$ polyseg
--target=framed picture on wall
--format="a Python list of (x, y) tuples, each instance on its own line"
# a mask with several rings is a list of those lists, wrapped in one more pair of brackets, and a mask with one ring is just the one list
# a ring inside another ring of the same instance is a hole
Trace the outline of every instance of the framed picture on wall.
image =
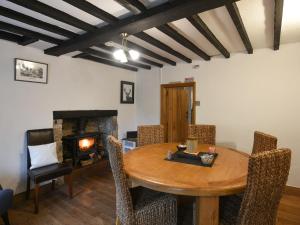
[(120, 102), (124, 104), (134, 104), (134, 83), (126, 81), (121, 81), (121, 95)]
[(48, 80), (48, 64), (37, 62), (30, 61), (16, 58), (15, 61), (15, 81), (33, 82), (47, 84)]

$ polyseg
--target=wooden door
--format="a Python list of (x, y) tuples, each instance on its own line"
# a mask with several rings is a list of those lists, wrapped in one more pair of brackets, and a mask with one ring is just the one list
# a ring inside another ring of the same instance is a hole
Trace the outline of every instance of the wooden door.
[[(185, 142), (187, 135), (188, 123), (194, 123), (194, 114), (195, 112), (193, 104), (194, 100), (194, 83), (181, 83), (179, 84), (169, 84), (161, 86), (161, 123), (165, 128), (165, 134), (166, 142)], [(190, 111), (191, 118), (189, 118), (189, 113)]]

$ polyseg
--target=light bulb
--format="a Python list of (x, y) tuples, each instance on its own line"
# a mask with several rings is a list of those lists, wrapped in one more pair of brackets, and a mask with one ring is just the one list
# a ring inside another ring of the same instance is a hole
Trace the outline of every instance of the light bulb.
[(113, 54), (114, 58), (118, 60), (122, 63), (124, 63), (128, 62), (128, 60), (125, 53), (123, 49), (120, 49), (116, 50)]
[(132, 59), (133, 60), (135, 60), (139, 59), (140, 53), (138, 51), (134, 50), (129, 50), (129, 54)]
[(124, 53), (122, 49), (120, 49), (116, 50), (113, 54), (114, 58), (118, 60), (121, 60), (122, 56)]
[(125, 54), (123, 55), (122, 56), (120, 60), (121, 63), (127, 63), (128, 61), (128, 60)]

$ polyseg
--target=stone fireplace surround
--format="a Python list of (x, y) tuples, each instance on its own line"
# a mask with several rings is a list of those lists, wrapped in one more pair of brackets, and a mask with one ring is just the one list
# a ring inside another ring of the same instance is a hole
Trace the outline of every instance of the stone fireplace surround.
[(117, 120), (118, 110), (79, 110), (75, 111), (53, 111), (53, 119), (54, 139), (57, 144), (57, 153), (59, 161), (62, 162), (63, 160), (63, 152), (62, 137), (65, 136), (75, 134), (74, 131), (75, 130), (74, 126), (77, 126), (76, 121), (82, 118), (87, 120), (85, 128), (85, 132), (98, 132), (102, 134), (102, 142), (104, 149), (107, 149), (107, 142), (106, 140), (108, 135), (112, 135), (118, 138), (118, 127)]

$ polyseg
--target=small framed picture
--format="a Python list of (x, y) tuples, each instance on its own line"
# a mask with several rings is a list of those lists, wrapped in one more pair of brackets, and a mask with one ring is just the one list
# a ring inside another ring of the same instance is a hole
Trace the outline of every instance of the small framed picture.
[(15, 81), (33, 82), (47, 84), (48, 80), (48, 64), (37, 62), (30, 61), (16, 58), (15, 61)]
[(124, 104), (134, 104), (134, 83), (125, 81), (121, 81), (121, 97), (120, 102)]

